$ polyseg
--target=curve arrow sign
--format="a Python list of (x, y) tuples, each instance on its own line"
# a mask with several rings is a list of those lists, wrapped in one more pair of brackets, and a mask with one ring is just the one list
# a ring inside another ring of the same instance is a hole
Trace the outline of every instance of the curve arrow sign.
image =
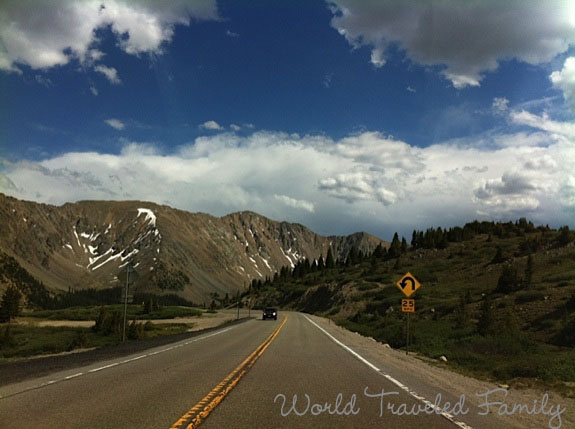
[(399, 280), (396, 284), (401, 291), (409, 298), (421, 285), (418, 281), (412, 274), (408, 272)]

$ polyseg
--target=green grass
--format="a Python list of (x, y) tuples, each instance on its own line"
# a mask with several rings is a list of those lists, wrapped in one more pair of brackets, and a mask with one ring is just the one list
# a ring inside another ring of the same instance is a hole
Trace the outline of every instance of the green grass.
[[(405, 317), (401, 312), (400, 303), (403, 296), (394, 283), (409, 270), (423, 285), (415, 294), (416, 312), (411, 318), (413, 339), (409, 348), (433, 359), (445, 354), (450, 365), (467, 374), (505, 380), (520, 377), (533, 378), (551, 382), (575, 382), (575, 347), (570, 346), (569, 339), (560, 344), (557, 339), (561, 332), (566, 339), (564, 319), (575, 317), (575, 304), (569, 304), (575, 291), (575, 250), (569, 247), (557, 248), (555, 242), (556, 232), (545, 233), (546, 246), (533, 253), (533, 269), (531, 287), (521, 287), (507, 294), (496, 291), (498, 280), (503, 268), (503, 263), (491, 264), (499, 246), (503, 252), (504, 259), (515, 268), (519, 277), (524, 278), (528, 258), (520, 253), (521, 242), (543, 235), (539, 232), (502, 238), (493, 235), (490, 242), (484, 234), (460, 243), (450, 243), (447, 249), (410, 251), (400, 257), (398, 269), (395, 260), (378, 260), (375, 265), (368, 259), (353, 267), (340, 267), (300, 278), (283, 280), (279, 287), (269, 286), (278, 296), (289, 297), (283, 302), (295, 309), (314, 312), (313, 305), (305, 296), (313, 296), (313, 289), (304, 295), (306, 289), (332, 286), (332, 298), (340, 297), (335, 306), (321, 311), (340, 325), (397, 348), (404, 348), (406, 342)], [(491, 297), (494, 316), (499, 327), (494, 334), (482, 336), (477, 333), (483, 297)], [(466, 326), (460, 327), (456, 322), (462, 295), (466, 300)], [(516, 320), (517, 327), (507, 327), (505, 319), (510, 313)]]
[[(19, 325), (13, 324), (9, 327), (10, 331), (10, 341), (6, 339), (7, 324), (0, 325), (0, 359), (21, 358), (39, 355), (65, 352), (80, 348), (87, 348), (100, 347), (117, 344), (122, 341), (120, 335), (103, 335), (95, 333), (89, 328), (65, 327), (40, 327), (28, 325)], [(186, 332), (189, 326), (185, 324), (163, 324), (161, 325), (153, 325), (152, 329), (145, 329), (143, 336), (147, 338)]]
[[(97, 318), (101, 308), (105, 308), (108, 311), (120, 311), (123, 315), (124, 306), (120, 304), (116, 305), (77, 307), (54, 310), (44, 310), (28, 312), (24, 313), (23, 316), (53, 320), (72, 320), (79, 321), (94, 320)], [(127, 310), (128, 319), (146, 320), (150, 319), (154, 320), (159, 319), (171, 319), (181, 317), (188, 317), (201, 316), (202, 311), (194, 308), (175, 306), (166, 306), (150, 313), (143, 313), (143, 307), (140, 305), (128, 305)]]

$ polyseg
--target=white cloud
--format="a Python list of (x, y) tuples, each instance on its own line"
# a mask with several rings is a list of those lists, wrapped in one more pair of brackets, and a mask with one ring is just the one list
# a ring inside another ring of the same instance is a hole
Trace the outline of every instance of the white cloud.
[(239, 34), (231, 31), (232, 30), (226, 30), (226, 35), (229, 37), (235, 38), (239, 37)]
[(520, 111), (513, 111), (510, 115), (511, 120), (517, 124), (524, 125), (542, 130), (554, 134), (568, 138), (575, 138), (575, 124), (568, 122), (561, 122), (553, 120), (549, 117), (547, 113), (544, 113), (540, 116), (524, 110)]
[(84, 199), (137, 199), (169, 204), (178, 208), (221, 215), (238, 210), (253, 210), (273, 218), (299, 222), (325, 234), (346, 233), (362, 229), (387, 236), (387, 227), (408, 232), (413, 228), (434, 225), (454, 225), (478, 218), (514, 218), (523, 214), (536, 222), (556, 225), (573, 224), (575, 155), (572, 140), (545, 130), (503, 135), (491, 135), (487, 146), (483, 136), (470, 137), (465, 141), (440, 143), (427, 147), (418, 147), (371, 131), (337, 140), (319, 135), (303, 136), (274, 132), (256, 132), (244, 137), (232, 132), (203, 136), (171, 153), (165, 153), (152, 144), (127, 143), (120, 154), (81, 153), (71, 152), (37, 162), (4, 163), (3, 174), (14, 186), (3, 191), (17, 197), (51, 203), (59, 203)]
[(368, 46), (372, 49), (371, 62), (377, 67), (385, 66), (386, 52), (390, 45), (396, 45), (415, 63), (426, 66), (444, 65), (442, 73), (457, 89), (469, 86), (479, 86), (485, 72), (496, 70), (500, 61), (513, 58), (531, 64), (547, 63), (557, 55), (566, 51), (575, 41), (572, 19), (573, 2), (561, 0), (550, 0), (543, 2), (516, 0), (498, 1), (470, 0), (463, 2), (459, 0), (380, 0), (376, 1), (354, 0), (328, 0), (334, 16), (331, 24), (353, 47)]
[(96, 36), (96, 30), (109, 26), (116, 36), (118, 46), (125, 52), (132, 55), (147, 53), (161, 53), (163, 43), (171, 42), (175, 25), (188, 25), (191, 19), (211, 20), (218, 19), (216, 0), (168, 0), (160, 2), (152, 0), (141, 0), (137, 2), (121, 0), (96, 0), (48, 2), (40, 0), (20, 0), (11, 2), (4, 2), (0, 10), (0, 69), (7, 71), (19, 71), (19, 65), (27, 65), (34, 69), (43, 69), (67, 64), (74, 59), (89, 65), (99, 61), (105, 54), (96, 48), (100, 42)]
[(501, 114), (505, 113), (508, 109), (509, 100), (507, 98), (503, 97), (495, 97), (493, 100), (492, 104), (492, 108), (495, 114)]
[(233, 131), (239, 131), (241, 130), (241, 126), (240, 126), (236, 124), (231, 124), (230, 127)]
[(415, 93), (416, 91), (416, 89), (410, 86), (407, 86), (406, 89), (408, 92)]
[(555, 71), (550, 75), (550, 79), (554, 87), (555, 87), (563, 91), (564, 98), (569, 105), (571, 110), (575, 112), (575, 57), (568, 57), (565, 61), (563, 67), (560, 71)]
[(103, 65), (98, 65), (94, 67), (95, 71), (100, 73), (104, 75), (112, 84), (120, 84), (121, 82), (116, 69), (112, 67), (108, 67)]
[(106, 119), (104, 122), (111, 127), (116, 129), (117, 130), (122, 130), (125, 128), (125, 124), (121, 121), (119, 119), (109, 118), (111, 119)]
[(96, 96), (99, 94), (98, 90), (95, 86), (91, 85), (93, 86), (90, 86), (90, 90), (93, 95)]
[(274, 198), (287, 206), (292, 207), (298, 209), (302, 209), (313, 213), (315, 209), (314, 204), (308, 201), (295, 199), (284, 195), (280, 195), (274, 194)]
[(216, 121), (210, 120), (205, 122), (199, 126), (200, 129), (213, 130), (223, 130), (223, 129)]

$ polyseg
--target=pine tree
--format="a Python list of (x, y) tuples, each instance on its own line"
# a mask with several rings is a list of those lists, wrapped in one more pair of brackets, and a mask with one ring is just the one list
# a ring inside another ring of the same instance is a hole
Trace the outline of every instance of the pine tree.
[(400, 250), (401, 254), (406, 254), (408, 250), (408, 246), (405, 237), (402, 237), (401, 245)]
[(401, 253), (401, 244), (397, 232), (395, 232), (389, 249), (388, 252), (389, 257), (394, 258), (399, 257)]
[(382, 243), (379, 243), (377, 247), (375, 249), (372, 255), (374, 257), (379, 259), (384, 257), (386, 253), (386, 250)]
[(560, 227), (558, 231), (559, 231), (559, 235), (557, 240), (559, 245), (559, 246), (563, 246), (567, 245), (570, 241), (569, 231), (569, 227), (566, 225), (567, 226)]
[(492, 334), (494, 331), (494, 319), (491, 300), (485, 297), (481, 306), (480, 312), (480, 316), (477, 327), (478, 333), (483, 336)]
[(498, 292), (507, 293), (512, 292), (519, 289), (519, 281), (516, 270), (510, 266), (504, 266), (500, 276), (498, 280), (497, 289)]
[(415, 230), (413, 230), (412, 234), (411, 245), (413, 249), (417, 249), (418, 248), (417, 231)]
[(496, 254), (491, 262), (491, 264), (498, 264), (504, 262), (505, 262), (505, 257), (504, 259), (502, 248), (498, 246), (497, 249)]
[(18, 289), (13, 286), (9, 286), (5, 291), (2, 297), (0, 304), (0, 322), (9, 322), (18, 316), (20, 311), (20, 302), (22, 295)]
[(335, 262), (332, 251), (331, 246), (330, 246), (327, 253), (326, 260), (326, 267), (327, 269), (331, 269), (335, 267)]

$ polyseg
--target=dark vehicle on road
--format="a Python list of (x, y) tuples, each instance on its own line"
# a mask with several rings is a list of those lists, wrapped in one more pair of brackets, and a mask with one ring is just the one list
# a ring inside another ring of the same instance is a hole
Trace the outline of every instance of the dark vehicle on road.
[(262, 320), (271, 319), (277, 320), (277, 310), (276, 308), (268, 307), (263, 310)]

